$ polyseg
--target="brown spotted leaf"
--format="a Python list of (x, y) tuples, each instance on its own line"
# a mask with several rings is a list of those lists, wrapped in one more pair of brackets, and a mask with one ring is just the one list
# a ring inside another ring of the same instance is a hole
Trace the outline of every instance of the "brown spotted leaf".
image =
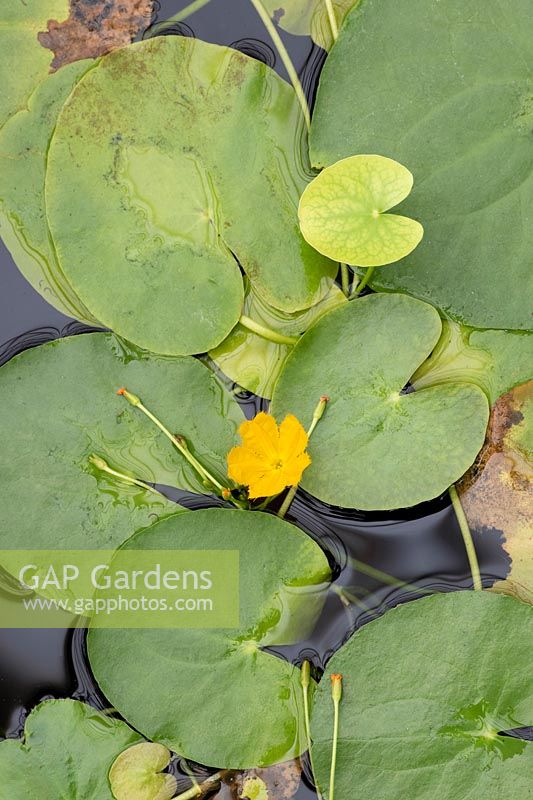
[(264, 768), (256, 768), (230, 774), (221, 786), (219, 792), (216, 796), (217, 800), (255, 800), (255, 795), (259, 798), (266, 793), (267, 800), (291, 800), (296, 794), (300, 785), (302, 772), (302, 766), (299, 759), (295, 759)]
[(493, 586), (494, 591), (513, 595), (526, 602), (533, 603), (533, 380), (521, 385), (499, 398), (492, 411), (485, 445), (476, 463), (463, 479), (459, 488), (462, 503), (471, 528), (481, 533), (485, 530), (495, 529), (503, 534), (505, 550), (511, 558), (511, 567), (508, 575)]
[(50, 68), (54, 71), (69, 63), (88, 58), (96, 58), (130, 43), (150, 25), (154, 8), (154, 0), (70, 0), (70, 15), (65, 21), (49, 20), (47, 31), (39, 33), (38, 37), (40, 44), (55, 54)]

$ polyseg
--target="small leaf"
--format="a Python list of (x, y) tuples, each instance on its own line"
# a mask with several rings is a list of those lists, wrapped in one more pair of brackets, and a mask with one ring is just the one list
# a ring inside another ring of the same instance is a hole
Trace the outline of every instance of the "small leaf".
[[(264, 4), (280, 27), (284, 30), (295, 35), (303, 35), (310, 36), (317, 45), (328, 51), (330, 50), (334, 42), (334, 38), (325, 0), (264, 0)], [(337, 28), (340, 29), (348, 13), (357, 5), (360, 0), (332, 0)]]
[(422, 241), (423, 229), (419, 222), (406, 217), (384, 213), (409, 196), (413, 183), (413, 177), (407, 169), (393, 160), (377, 155), (356, 155), (342, 160), (323, 170), (308, 186), (301, 197), (299, 209), (300, 226), (305, 239), (318, 251), (334, 260), (362, 267), (372, 267), (384, 265), (397, 261), (409, 254)]
[(241, 797), (246, 800), (269, 800), (269, 794), (266, 785), (262, 779), (257, 777), (247, 778), (244, 782)]
[[(0, 743), (0, 795), (3, 800), (59, 800), (113, 800), (108, 778), (109, 771), (114, 761), (125, 749), (142, 741), (142, 737), (130, 728), (122, 721), (105, 715), (83, 703), (71, 700), (48, 700), (35, 707), (26, 720), (23, 739), (6, 739)], [(130, 795), (127, 800), (138, 800)]]
[(170, 751), (165, 747), (156, 743), (142, 742), (122, 752), (115, 761), (109, 773), (109, 779), (114, 797), (118, 800), (171, 800), (175, 795), (177, 788), (177, 782), (174, 776), (162, 772), (169, 764), (171, 757)]
[(316, 692), (311, 724), (315, 775), (325, 800), (329, 800), (328, 788), (333, 720), (329, 672), (343, 673), (344, 691), (341, 709), (335, 791), (335, 800), (352, 800), (356, 797), (384, 800), (457, 800), (463, 798), (494, 800), (528, 797), (533, 773), (533, 742), (506, 735), (502, 732), (533, 725), (533, 608), (513, 599), (482, 592), (459, 591), (418, 600), (400, 606), (360, 629), (332, 658)]
[(248, 797), (245, 793), (249, 785), (258, 786), (260, 790), (264, 788), (268, 800), (290, 800), (297, 794), (302, 778), (302, 765), (300, 759), (295, 759), (264, 768), (256, 768), (238, 773), (231, 778), (230, 783), (232, 790), (232, 798), (239, 800), (243, 797)]
[(533, 604), (533, 508), (531, 500), (533, 496), (533, 380), (502, 396), (496, 403), (492, 411), (486, 443), (477, 461), (458, 487), (463, 507), (472, 530), (483, 536), (499, 533), (503, 535), (503, 546), (511, 560), (510, 571), (504, 580), (497, 581), (492, 587), (493, 591), (513, 595), (522, 600)]

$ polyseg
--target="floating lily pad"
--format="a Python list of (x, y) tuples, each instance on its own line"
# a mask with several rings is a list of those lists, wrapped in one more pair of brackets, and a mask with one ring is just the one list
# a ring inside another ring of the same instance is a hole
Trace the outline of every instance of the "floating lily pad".
[(244, 285), (234, 254), (266, 301), (287, 313), (310, 307), (324, 295), (323, 277), (333, 277), (337, 268), (305, 244), (298, 230), (297, 203), (306, 182), (295, 138), (300, 111), (292, 89), (266, 66), (233, 50), (175, 36), (155, 38), (109, 55), (78, 84), (60, 116), (49, 154), (46, 199), (48, 217), (62, 270), (93, 315), (125, 338), (152, 351), (173, 354), (199, 353), (217, 347), (238, 321), (242, 308)]
[(440, 336), (441, 324), (438, 314), (431, 306), (404, 295), (384, 294), (364, 297), (329, 313), (305, 334), (289, 356), (274, 391), (271, 411), (280, 419), (290, 412), (303, 422), (310, 421), (318, 399), (325, 394), (331, 399), (309, 445), (312, 463), (303, 476), (301, 486), (322, 501), (339, 506), (370, 510), (408, 507), (437, 496), (464, 474), (473, 462), (483, 443), (488, 417), (488, 404), (484, 393), (476, 386), (458, 383), (441, 385), (415, 392), (402, 392), (413, 373), (430, 353)]
[(476, 384), (485, 391), (492, 406), (501, 395), (515, 386), (526, 381), (530, 377), (533, 360), (533, 335), (525, 332), (511, 332), (499, 330), (476, 331), (448, 320), (444, 320), (441, 337), (429, 359), (423, 363), (413, 376), (412, 383), (415, 389), (451, 382), (470, 382)]
[[(286, 357), (293, 347), (289, 344), (277, 343), (265, 338), (238, 324), (223, 343), (210, 353), (211, 358), (228, 377), (245, 389), (265, 398), (270, 399), (276, 381), (279, 375)], [(333, 308), (346, 303), (346, 299), (339, 287), (328, 279), (330, 288), (323, 300), (307, 311), (289, 314), (278, 311), (267, 304), (261, 298), (248, 284), (245, 296), (244, 313), (255, 322), (272, 330), (277, 334), (288, 337), (296, 337), (302, 334), (316, 321)]]
[(475, 464), (458, 487), (463, 507), (471, 528), (481, 536), (503, 535), (503, 548), (511, 558), (510, 571), (504, 580), (495, 581), (492, 590), (513, 595), (526, 602), (533, 603), (533, 381), (529, 381), (500, 398), (492, 410), (486, 444)]
[(503, 736), (500, 732), (533, 724), (533, 679), (530, 668), (533, 651), (533, 609), (515, 600), (484, 593), (458, 592), (415, 601), (388, 612), (384, 617), (365, 626), (329, 661), (328, 672), (319, 685), (312, 715), (313, 754), (318, 784), (327, 800), (333, 719), (329, 672), (343, 674), (344, 690), (341, 704), (335, 800), (353, 800), (355, 786), (358, 796), (383, 800), (453, 800), (466, 797), (492, 799), (528, 797), (533, 779), (533, 742)]
[(0, 795), (8, 800), (59, 800), (80, 800), (84, 798), (97, 798), (101, 800), (114, 800), (108, 780), (108, 772), (117, 756), (125, 749), (141, 741), (141, 737), (123, 722), (105, 715), (79, 701), (65, 700), (44, 701), (32, 711), (26, 722), (23, 740), (9, 739), (0, 742), (0, 773), (2, 780)]
[(530, 223), (533, 206), (532, 152), (533, 110), (531, 67), (533, 56), (533, 19), (530, 0), (449, 0), (429, 3), (425, 0), (403, 0), (400, 14), (397, 0), (365, 0), (349, 14), (322, 73), (311, 133), (311, 154), (314, 165), (321, 168), (353, 153), (378, 152), (408, 165), (415, 177), (414, 190), (400, 211), (423, 222), (426, 233), (422, 244), (393, 270), (377, 269), (371, 282), (375, 288), (404, 291), (431, 302), (460, 323), (482, 328), (531, 329), (533, 227)]
[(172, 774), (162, 772), (168, 767), (171, 757), (170, 751), (162, 745), (149, 742), (141, 742), (120, 753), (110, 769), (109, 778), (113, 796), (117, 800), (170, 800), (175, 796), (177, 788), (177, 780)]
[(65, 314), (94, 325), (94, 320), (72, 289), (61, 270), (51, 241), (46, 217), (44, 191), (47, 152), (59, 111), (79, 78), (94, 64), (89, 60), (64, 68), (41, 83), (29, 99), (26, 107), (13, 116), (0, 131), (0, 232), (19, 269), (32, 286), (52, 305)]
[(299, 668), (261, 649), (268, 645), (292, 644), (309, 636), (323, 604), (330, 574), (326, 557), (312, 540), (296, 528), (269, 514), (208, 508), (163, 521), (125, 543), (126, 549), (228, 549), (240, 552), (240, 587), (228, 587), (228, 591), (240, 591), (240, 625), (239, 629), (143, 630), (90, 630), (88, 642), (89, 658), (96, 678), (111, 703), (135, 728), (181, 755), (207, 765), (239, 769), (267, 765), (299, 755), (306, 747), (304, 731)]
[(243, 417), (237, 405), (221, 387), (212, 372), (195, 359), (155, 357), (123, 346), (112, 334), (93, 333), (56, 341), (22, 353), (0, 369), (2, 464), (0, 472), (4, 498), (0, 507), (0, 548), (114, 548), (136, 530), (180, 509), (173, 503), (140, 487), (127, 485), (90, 464), (89, 457), (93, 453), (105, 459), (113, 469), (142, 480), (206, 492), (176, 449), (145, 416), (115, 393), (124, 384), (137, 393), (175, 433), (185, 436), (195, 454), (221, 478), (226, 474), (226, 454), (237, 439), (236, 428)]
[[(325, 0), (273, 0), (265, 0), (264, 5), (271, 12), (281, 28), (293, 34), (311, 36), (314, 42), (325, 50), (329, 50), (333, 44), (334, 38)], [(360, 0), (332, 0), (337, 28), (340, 29), (349, 11), (357, 4)]]
[(376, 267), (398, 261), (410, 253), (420, 242), (423, 236), (423, 226), (415, 220), (400, 215), (384, 213), (408, 197), (413, 185), (413, 176), (404, 166), (388, 158), (377, 155), (356, 155), (342, 160), (325, 169), (308, 185), (301, 198), (299, 208), (300, 226), (305, 239), (317, 250), (332, 259), (355, 266)]

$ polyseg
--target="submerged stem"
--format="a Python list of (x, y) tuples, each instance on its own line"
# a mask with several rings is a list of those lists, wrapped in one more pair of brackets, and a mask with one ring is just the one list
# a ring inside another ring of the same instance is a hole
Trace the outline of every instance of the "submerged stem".
[(333, 8), (332, 0), (325, 0), (325, 3), (327, 11), (331, 29), (333, 38), (335, 41), (338, 37), (338, 27), (335, 15), (334, 6)]
[(297, 72), (291, 60), (287, 50), (271, 18), (260, 0), (250, 0), (253, 6), (260, 17), (272, 40), (289, 76), (302, 110), (307, 128), (309, 131), (311, 123), (311, 119), (310, 112), (306, 97)]
[(111, 468), (107, 462), (102, 458), (92, 453), (89, 457), (88, 461), (103, 472), (115, 477), (130, 485), (134, 485), (162, 497), (164, 497), (160, 492), (153, 487), (143, 481), (134, 478)]
[[(323, 395), (320, 400), (315, 409), (310, 427), (307, 432), (308, 439), (310, 439), (315, 429), (323, 415), (328, 402), (329, 402), (329, 396)], [(294, 499), (298, 488), (298, 484), (294, 484), (289, 490), (277, 514), (279, 518), (284, 518)]]
[(462, 535), (470, 566), (473, 582), (473, 587), (475, 591), (481, 591), (483, 588), (478, 559), (475, 547), (466, 516), (456, 489), (454, 484), (449, 489), (449, 494)]
[(122, 388), (116, 393), (122, 396), (132, 405), (137, 408), (149, 418), (165, 435), (199, 475), (202, 479), (207, 481), (222, 493), (226, 488), (201, 464), (191, 452), (184, 437), (172, 434), (165, 426), (150, 410), (145, 407), (140, 398), (130, 392), (126, 388)]
[(337, 750), (339, 726), (339, 708), (342, 695), (342, 675), (336, 674), (331, 674), (332, 688), (332, 696), (334, 708), (334, 721), (333, 734), (332, 751), (330, 772), (329, 793), (328, 800), (334, 800), (336, 763), (337, 759)]
[(200, 10), (212, 0), (195, 0), (188, 4), (185, 8), (164, 20), (153, 25), (149, 32), (150, 36), (155, 36), (173, 24), (183, 21), (196, 12)]
[(282, 335), (271, 329), (264, 326), (245, 315), (242, 315), (239, 320), (239, 323), (244, 327), (256, 334), (268, 340), (278, 344), (293, 346), (299, 341), (299, 337), (293, 337)]
[(221, 782), (223, 778), (231, 772), (230, 770), (222, 770), (209, 777), (205, 781), (200, 784), (195, 781), (193, 786), (188, 790), (176, 796), (173, 800), (193, 800), (204, 795), (212, 790), (215, 786)]

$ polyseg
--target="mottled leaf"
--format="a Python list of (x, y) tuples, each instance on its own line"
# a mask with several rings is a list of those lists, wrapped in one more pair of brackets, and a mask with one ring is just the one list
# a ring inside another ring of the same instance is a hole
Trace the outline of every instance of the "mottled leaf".
[(532, 325), (533, 272), (531, 268), (533, 189), (532, 166), (533, 99), (531, 85), (531, 64), (533, 60), (533, 19), (530, 0), (430, 0), (403, 0), (400, 9), (397, 0), (364, 0), (349, 14), (322, 73), (311, 133), (311, 156), (315, 167), (323, 167), (354, 153), (377, 152), (408, 165), (415, 178), (413, 191), (398, 212), (422, 221), (426, 232), (422, 244), (393, 270), (377, 269), (371, 285), (379, 289), (404, 291), (432, 303), (456, 321), (479, 328), (530, 329)]
[(500, 532), (503, 536), (503, 546), (511, 560), (510, 571), (504, 580), (497, 581), (491, 589), (495, 591), (513, 595), (526, 602), (533, 603), (533, 380), (514, 389), (500, 398), (492, 410), (486, 443), (476, 463), (458, 487), (462, 504), (471, 528), (480, 535), (489, 536)]
[(233, 50), (175, 36), (155, 38), (109, 55), (78, 84), (60, 116), (50, 148), (46, 186), (46, 204), (50, 227), (63, 271), (92, 314), (123, 337), (152, 351), (173, 354), (199, 353), (216, 347), (228, 334), (241, 315), (243, 295), (242, 277), (233, 253), (268, 303), (289, 312), (309, 307), (324, 295), (323, 277), (333, 276), (337, 268), (306, 245), (298, 231), (297, 202), (306, 181), (295, 138), (300, 111), (293, 90), (266, 66)]
[(463, 475), (473, 462), (483, 443), (488, 417), (488, 403), (484, 394), (477, 386), (458, 383), (440, 385), (415, 392), (403, 391), (413, 373), (433, 349), (441, 333), (439, 314), (430, 306), (405, 295), (377, 294), (359, 299), (331, 312), (311, 328), (301, 339), (287, 359), (273, 395), (272, 411), (280, 419), (290, 412), (303, 422), (310, 421), (318, 399), (325, 394), (331, 399), (307, 449), (313, 461), (303, 476), (302, 487), (323, 501), (338, 506), (371, 510), (407, 507), (436, 497)]
[[(218, 367), (232, 380), (245, 389), (270, 400), (275, 383), (278, 378), (286, 357), (293, 347), (289, 344), (277, 343), (265, 338), (238, 324), (223, 343), (209, 354)], [(326, 279), (331, 287), (323, 299), (307, 311), (289, 314), (278, 311), (267, 304), (261, 297), (247, 284), (243, 312), (255, 322), (285, 337), (296, 337), (302, 334), (316, 321), (331, 309), (347, 302), (344, 295), (337, 285)]]
[(405, 167), (390, 159), (377, 155), (357, 155), (342, 160), (325, 169), (308, 185), (301, 198), (299, 208), (300, 228), (305, 239), (316, 249), (331, 259), (356, 266), (373, 267), (396, 262), (411, 252), (422, 240), (423, 230), (421, 223), (407, 217), (385, 213), (406, 198), (412, 189), (413, 177)]
[(511, 598), (499, 597), (483, 592), (457, 592), (418, 600), (396, 608), (357, 632), (328, 663), (327, 671), (319, 685), (312, 715), (311, 729), (316, 777), (325, 800), (329, 800), (328, 788), (333, 724), (333, 711), (329, 673), (342, 673), (344, 690), (341, 702), (335, 800), (352, 800), (356, 796), (386, 800), (434, 800), (527, 798), (533, 781), (533, 742), (502, 735), (505, 731), (533, 724), (533, 678), (530, 667), (533, 652), (533, 609)]
[(126, 542), (126, 549), (239, 550), (240, 586), (228, 586), (228, 591), (240, 591), (240, 627), (232, 629), (115, 630), (90, 629), (88, 643), (89, 657), (96, 679), (109, 700), (136, 729), (189, 759), (215, 767), (240, 769), (268, 765), (297, 756), (306, 748), (299, 669), (263, 648), (268, 645), (294, 644), (310, 635), (324, 602), (330, 576), (327, 559), (316, 543), (298, 529), (272, 515), (256, 512), (209, 509), (176, 516), (157, 524)]
[(79, 701), (65, 700), (48, 700), (37, 706), (26, 720), (23, 740), (7, 739), (0, 743), (0, 800), (79, 800), (83, 799), (114, 800), (108, 780), (108, 773), (115, 759), (123, 750), (141, 741), (141, 737), (123, 722), (105, 715)]
[(449, 320), (444, 320), (441, 337), (431, 355), (414, 374), (412, 384), (415, 389), (451, 382), (471, 382), (483, 388), (492, 406), (500, 396), (530, 377), (533, 360), (533, 335), (525, 332), (511, 332), (499, 330), (478, 331), (460, 325)]
[(180, 509), (175, 504), (140, 487), (128, 485), (98, 469), (88, 461), (92, 453), (105, 459), (113, 469), (138, 479), (206, 492), (186, 462), (156, 426), (115, 392), (124, 384), (137, 393), (173, 432), (183, 434), (195, 454), (221, 478), (225, 476), (227, 452), (236, 441), (236, 430), (242, 415), (237, 405), (221, 387), (212, 372), (195, 359), (162, 358), (124, 347), (112, 334), (96, 333), (59, 340), (22, 353), (0, 369), (2, 463), (0, 470), (3, 498), (0, 508), (0, 548), (113, 549), (139, 528)]

